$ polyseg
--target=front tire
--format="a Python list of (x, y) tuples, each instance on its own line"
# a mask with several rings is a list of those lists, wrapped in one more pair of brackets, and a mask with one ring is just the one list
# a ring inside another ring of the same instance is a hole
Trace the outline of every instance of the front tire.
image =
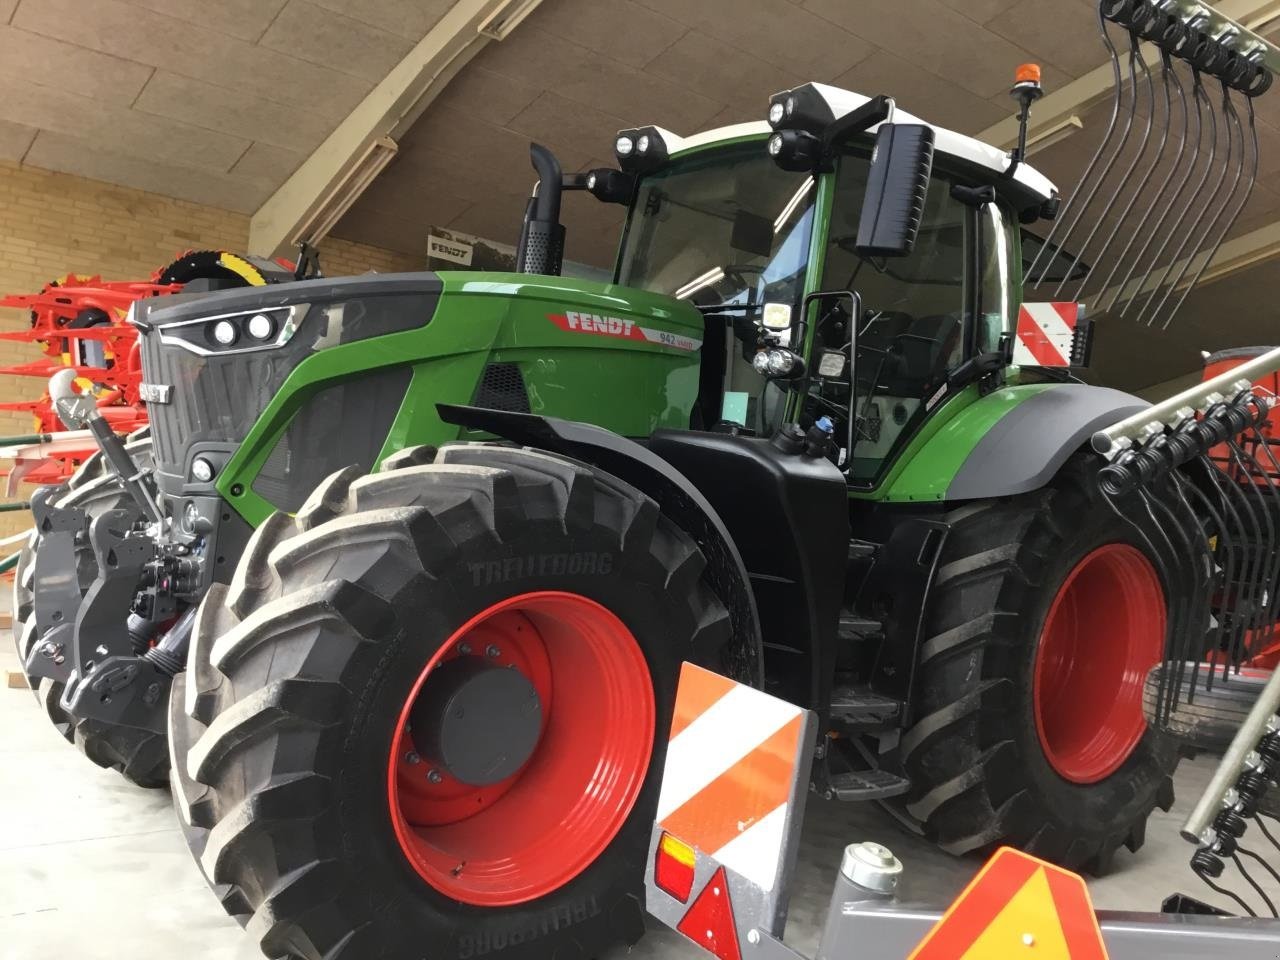
[(951, 512), (952, 529), (940, 561), (922, 644), (916, 722), (901, 739), (904, 764), (915, 785), (905, 809), (927, 836), (952, 853), (982, 852), (1006, 843), (1071, 868), (1104, 873), (1120, 845), (1135, 852), (1144, 842), (1146, 821), (1156, 805), (1167, 811), (1173, 802), (1172, 774), (1179, 758), (1175, 742), (1144, 724), (1141, 693), (1146, 671), (1162, 658), (1168, 600), (1148, 539), (1122, 522), (1104, 501), (1086, 461), (1070, 461), (1049, 490), (1018, 497), (970, 503)]
[[(646, 496), (607, 475), (562, 458), (509, 447), (464, 444), (446, 447), (432, 463), (429, 452), (408, 451), (381, 474), (359, 477), (354, 469), (330, 476), (294, 518), (277, 513), (255, 533), (230, 587), (215, 586), (199, 609), (187, 674), (175, 683), (170, 715), (174, 795), (192, 850), (229, 913), (245, 923), (268, 955), (313, 958), (588, 958), (643, 934), (642, 880), (679, 668), (684, 659), (715, 667), (729, 634), (727, 612), (702, 581), (703, 557)], [(475, 691), (524, 689), (476, 709), (482, 723), (458, 736), (501, 730), (500, 740), (480, 738), (487, 765), (463, 772), (476, 752), (442, 746), (451, 721), (434, 711), (436, 683), (450, 683), (447, 703), (476, 710)]]

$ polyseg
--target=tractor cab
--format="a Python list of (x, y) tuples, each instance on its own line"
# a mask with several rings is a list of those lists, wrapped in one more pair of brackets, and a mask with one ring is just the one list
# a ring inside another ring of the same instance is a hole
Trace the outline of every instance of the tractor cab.
[(1054, 189), (1040, 174), (997, 149), (906, 115), (884, 97), (869, 98), (815, 83), (773, 97), (768, 123), (743, 124), (684, 139), (654, 126), (619, 133), (616, 150), (623, 173), (634, 181), (614, 279), (617, 283), (669, 296), (695, 306), (705, 318), (699, 390), (689, 423), (695, 429), (768, 438), (790, 421), (806, 429), (826, 416), (835, 437), (832, 456), (854, 488), (874, 489), (931, 413), (970, 383), (1004, 371), (1021, 295), (1020, 226), (1052, 208)]

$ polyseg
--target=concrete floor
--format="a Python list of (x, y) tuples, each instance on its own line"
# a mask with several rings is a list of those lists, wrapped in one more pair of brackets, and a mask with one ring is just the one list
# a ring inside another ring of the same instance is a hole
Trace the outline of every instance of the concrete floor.
[[(194, 955), (206, 960), (253, 960), (260, 956), (252, 942), (223, 913), (189, 859), (165, 791), (142, 791), (95, 767), (57, 737), (24, 689), (0, 689), (0, 960), (46, 960), (50, 958), (157, 960)], [(905, 898), (943, 905), (961, 889), (978, 864), (948, 857), (904, 832), (874, 806), (814, 802), (807, 819), (787, 938), (797, 949), (814, 950), (842, 846), (851, 840), (872, 839), (888, 844), (906, 864)], [(1183, 764), (1178, 780), (1179, 804), (1170, 816), (1157, 812), (1148, 829), (1146, 847), (1137, 855), (1119, 854), (1114, 874), (1091, 883), (1096, 907), (1152, 911), (1166, 894), (1179, 889), (1203, 899), (1215, 899), (1186, 867), (1191, 848), (1176, 836), (1178, 821), (1208, 776), (1210, 761)], [(639, 946), (607, 960), (704, 957), (674, 933), (655, 926)], [(4, 648), (0, 669), (14, 668), (12, 651)]]

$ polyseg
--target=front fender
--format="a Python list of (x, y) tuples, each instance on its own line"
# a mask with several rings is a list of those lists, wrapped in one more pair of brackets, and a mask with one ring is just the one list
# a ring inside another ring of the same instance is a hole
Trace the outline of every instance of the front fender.
[(490, 434), (531, 447), (567, 456), (594, 465), (639, 489), (657, 501), (663, 513), (695, 540), (708, 562), (707, 582), (727, 607), (733, 632), (731, 662), (736, 679), (760, 687), (763, 683), (763, 645), (757, 608), (744, 561), (722, 518), (701, 491), (676, 468), (643, 445), (601, 427), (570, 420), (441, 403), (436, 405), (440, 418), (446, 423)]

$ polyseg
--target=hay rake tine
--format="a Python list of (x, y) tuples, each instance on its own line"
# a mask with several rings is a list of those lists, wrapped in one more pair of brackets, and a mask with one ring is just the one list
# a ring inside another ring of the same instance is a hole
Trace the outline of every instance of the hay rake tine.
[[(1224, 82), (1222, 108), (1225, 119), (1227, 154), (1223, 166), (1223, 175), (1210, 198), (1201, 208), (1196, 220), (1185, 235), (1166, 272), (1167, 279), (1161, 283), (1163, 293), (1148, 321), (1148, 325), (1154, 324), (1170, 297), (1178, 287), (1222, 217), (1230, 207), (1242, 180), (1245, 166), (1244, 136), (1237, 112), (1231, 100), (1229, 89)], [(1238, 154), (1230, 187), (1213, 216), (1201, 231), (1201, 223), (1212, 208), (1229, 177), (1234, 154)], [(1188, 244), (1192, 236), (1196, 236), (1195, 242)], [(1164, 323), (1167, 328), (1170, 317)]]
[[(1134, 300), (1139, 296), (1162, 260), (1173, 239), (1179, 232), (1188, 214), (1194, 209), (1196, 199), (1202, 192), (1212, 173), (1217, 153), (1218, 126), (1216, 114), (1204, 88), (1199, 70), (1194, 72), (1193, 99), (1198, 104), (1198, 111), (1202, 119), (1200, 128), (1201, 142), (1209, 144), (1204, 170), (1191, 194), (1191, 199), (1182, 208), (1151, 261), (1146, 274), (1139, 283), (1134, 295)], [(1148, 294), (1147, 299), (1134, 322), (1140, 322), (1145, 311), (1155, 293), (1159, 290), (1168, 274), (1171, 264)], [(1206, 140), (1203, 121), (1207, 109), (1209, 132)], [(1129, 301), (1121, 312), (1121, 316), (1126, 315), (1133, 301)]]
[(1246, 189), (1227, 222), (1222, 228), (1207, 255), (1202, 261), (1191, 281), (1183, 287), (1181, 296), (1166, 319), (1162, 329), (1167, 329), (1170, 323), (1213, 260), (1225, 239), (1251, 197), (1257, 178), (1259, 147), (1253, 102), (1251, 98), (1247, 98), (1250, 137), (1248, 141), (1251, 145), (1251, 167)]
[(1054, 219), (1041, 247), (1026, 272), (1026, 277), (1030, 285), (1039, 287), (1055, 258), (1051, 253), (1038, 280), (1032, 280), (1043, 256), (1051, 248), (1058, 231), (1074, 208), (1081, 190), (1093, 175), (1098, 163), (1114, 136), (1120, 112), (1123, 87), (1122, 70), (1118, 52), (1109, 34), (1104, 9), (1108, 0), (1099, 0), (1098, 11), (1098, 22), (1103, 41), (1109, 55), (1113, 73), (1113, 91), (1112, 108), (1107, 127), (1102, 139), (1085, 168), (1076, 190), (1067, 201), (1058, 217)]
[[(1176, 88), (1180, 102), (1179, 144), (1173, 162), (1134, 230), (1129, 236), (1100, 288), (1104, 292), (1109, 290), (1118, 271), (1128, 257), (1138, 236), (1143, 233), (1150, 218), (1168, 189), (1174, 182), (1174, 177), (1181, 164), (1186, 148), (1188, 115), (1185, 93), (1177, 76), (1176, 68), (1168, 51), (1162, 50), (1161, 78), (1165, 97), (1165, 113), (1167, 120), (1163, 138), (1152, 167), (1135, 193), (1131, 205), (1143, 191), (1163, 158), (1163, 153), (1173, 126), (1173, 103), (1172, 90)], [(1110, 309), (1115, 303), (1118, 290), (1105, 309)], [(1083, 285), (1077, 299), (1086, 300)], [(1125, 276), (1124, 284), (1128, 283), (1129, 275)]]
[[(1141, 163), (1150, 144), (1152, 128), (1156, 118), (1156, 102), (1151, 72), (1141, 51), (1139, 36), (1131, 32), (1130, 70), (1133, 89), (1133, 104), (1136, 111), (1138, 97), (1135, 65), (1140, 66), (1145, 82), (1147, 97), (1147, 117), (1139, 146), (1127, 168), (1104, 204), (1103, 211), (1109, 211), (1117, 202)], [(1167, 116), (1161, 145), (1157, 150), (1155, 162), (1147, 172), (1113, 227), (1110, 235), (1099, 252), (1090, 258), (1090, 265), (1075, 299), (1084, 300), (1084, 292), (1096, 268), (1096, 264), (1107, 252), (1141, 192), (1160, 160), (1160, 154), (1168, 138)], [(1102, 223), (1100, 216), (1093, 225), (1053, 294), (1053, 299), (1058, 299), (1069, 279), (1074, 273), (1085, 253), (1090, 247)]]
[[(1136, 61), (1141, 57), (1137, 35), (1129, 31), (1130, 46), (1128, 67), (1130, 96), (1128, 111), (1119, 140), (1114, 150), (1103, 166), (1097, 178), (1079, 203), (1075, 202), (1079, 192), (1072, 197), (1072, 211), (1074, 215), (1060, 241), (1060, 247), (1065, 250), (1070, 240), (1110, 175), (1117, 161), (1124, 152), (1131, 134), (1136, 113), (1137, 97), (1136, 77), (1137, 73)], [(1077, 253), (1070, 269), (1064, 272), (1068, 278), (1081, 258)], [(1117, 98), (1123, 98), (1124, 84), (1117, 88)], [(1038, 286), (1045, 281), (1043, 271), (1041, 276), (1033, 285)]]

